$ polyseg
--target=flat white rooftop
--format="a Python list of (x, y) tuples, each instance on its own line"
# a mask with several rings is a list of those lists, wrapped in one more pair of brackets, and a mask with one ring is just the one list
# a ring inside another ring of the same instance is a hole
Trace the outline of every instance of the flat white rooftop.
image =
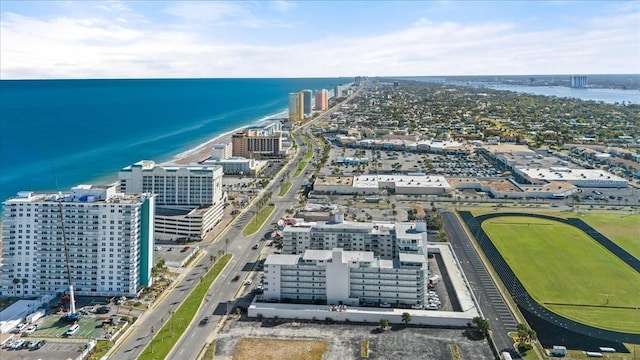
[(271, 254), (266, 258), (264, 265), (294, 265), (298, 264), (298, 262), (300, 255), (295, 254), (291, 255), (287, 254)]
[(355, 176), (353, 180), (353, 187), (358, 188), (379, 188), (380, 183), (394, 183), (394, 187), (420, 187), (441, 188), (450, 189), (451, 186), (446, 179), (442, 176), (416, 175), (363, 175), (359, 176)]
[(518, 171), (533, 179), (537, 179), (549, 181), (592, 181), (625, 182), (626, 180), (604, 170), (598, 169), (573, 169), (557, 167), (551, 168), (522, 168), (518, 167), (517, 170)]

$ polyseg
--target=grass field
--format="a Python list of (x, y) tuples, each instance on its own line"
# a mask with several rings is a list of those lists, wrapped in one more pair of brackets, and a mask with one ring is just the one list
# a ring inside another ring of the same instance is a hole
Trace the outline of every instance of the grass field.
[(635, 257), (640, 258), (640, 215), (629, 215), (598, 213), (589, 213), (578, 217), (599, 231)]
[(303, 161), (299, 163), (298, 163), (296, 172), (294, 173), (294, 177), (298, 177), (304, 170), (306, 167), (308, 163), (309, 162)]
[(308, 360), (321, 360), (329, 345), (325, 341), (313, 340), (293, 340), (252, 338), (243, 338), (239, 343), (232, 360), (246, 360), (258, 358), (262, 360), (276, 360), (285, 359)]
[(544, 306), (557, 313), (577, 321), (601, 328), (634, 333), (640, 333), (640, 303), (640, 275), (577, 228), (554, 221), (524, 217), (501, 217), (484, 221), (482, 227), (533, 298)]
[(269, 217), (275, 208), (275, 205), (269, 205), (257, 212), (254, 216), (245, 227), (242, 232), (242, 236), (247, 236), (251, 235), (255, 233), (260, 229), (263, 224)]
[(285, 182), (287, 183), (283, 183), (280, 185), (280, 189), (278, 195), (280, 197), (285, 196), (288, 191), (291, 188), (292, 184), (291, 182)]

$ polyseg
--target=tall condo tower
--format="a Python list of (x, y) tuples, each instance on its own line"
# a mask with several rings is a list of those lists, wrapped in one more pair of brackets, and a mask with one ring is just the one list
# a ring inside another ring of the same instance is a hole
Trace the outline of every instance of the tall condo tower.
[(324, 110), (328, 109), (328, 91), (325, 89), (324, 89), (316, 91), (315, 101), (316, 99), (316, 110)]
[(296, 92), (292, 92), (294, 93), (289, 93), (289, 119), (292, 123), (296, 123), (301, 120), (298, 117), (298, 93)]
[(302, 91), (304, 104), (303, 109), (304, 115), (308, 116), (311, 115), (312, 111), (312, 90), (306, 89)]
[(337, 98), (335, 99), (342, 97), (342, 87), (339, 85), (334, 88), (334, 98)]
[(304, 119), (304, 97), (303, 92), (298, 92), (297, 95), (297, 117), (299, 122), (302, 122)]
[(5, 201), (2, 231), (2, 296), (33, 297), (66, 291), (68, 287), (63, 226), (68, 247), (72, 281), (76, 295), (99, 296), (136, 296), (141, 288), (152, 284), (151, 270), (153, 266), (155, 195), (149, 194), (129, 195), (117, 192), (115, 186), (77, 185), (70, 193), (38, 194), (31, 192), (20, 192), (18, 196)]
[(582, 88), (586, 87), (587, 83), (587, 78), (586, 76), (578, 75), (574, 75), (570, 76), (570, 87), (573, 88)]

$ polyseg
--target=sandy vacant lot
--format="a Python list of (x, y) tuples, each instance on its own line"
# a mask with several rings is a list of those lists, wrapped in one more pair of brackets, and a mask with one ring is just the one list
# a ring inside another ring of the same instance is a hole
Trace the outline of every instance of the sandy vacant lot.
[(293, 359), (308, 360), (321, 360), (323, 355), (328, 348), (328, 344), (324, 341), (310, 340), (291, 340), (260, 338), (244, 338), (239, 343), (232, 360), (245, 360), (256, 359), (258, 353), (260, 359), (267, 360)]
[[(360, 359), (361, 344), (364, 339), (369, 339), (369, 360), (432, 360), (436, 359), (453, 360), (451, 345), (456, 345), (464, 360), (484, 360), (494, 358), (486, 341), (473, 341), (464, 336), (464, 329), (448, 329), (426, 328), (397, 325), (392, 325), (390, 330), (380, 331), (379, 324), (327, 324), (303, 322), (293, 323), (286, 320), (266, 320), (262, 321), (235, 321), (218, 334), (216, 352), (216, 359), (226, 360), (265, 359), (312, 359), (304, 356), (305, 352), (300, 356), (287, 352), (285, 356), (276, 351), (289, 350), (290, 344), (296, 344), (295, 340), (305, 344), (318, 343), (324, 344), (324, 350), (320, 352), (322, 360), (353, 360)], [(268, 341), (283, 340), (274, 347), (263, 345), (252, 346), (247, 353), (249, 357), (240, 357), (241, 344), (248, 339)]]

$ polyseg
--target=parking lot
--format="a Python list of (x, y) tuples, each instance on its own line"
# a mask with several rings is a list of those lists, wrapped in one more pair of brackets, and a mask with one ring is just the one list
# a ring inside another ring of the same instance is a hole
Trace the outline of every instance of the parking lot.
[(85, 346), (85, 341), (56, 341), (48, 340), (46, 344), (37, 350), (23, 349), (18, 350), (2, 349), (0, 358), (3, 360), (64, 360), (77, 357), (81, 353)]
[(359, 167), (365, 173), (371, 174), (380, 173), (395, 173), (417, 172), (456, 177), (497, 177), (502, 175), (503, 171), (497, 169), (483, 156), (474, 154), (468, 155), (456, 155), (408, 152), (404, 151), (363, 149), (332, 146), (329, 155), (327, 165), (321, 169), (320, 175), (354, 175), (358, 173), (359, 165), (339, 164), (339, 157), (367, 159), (369, 163)]

